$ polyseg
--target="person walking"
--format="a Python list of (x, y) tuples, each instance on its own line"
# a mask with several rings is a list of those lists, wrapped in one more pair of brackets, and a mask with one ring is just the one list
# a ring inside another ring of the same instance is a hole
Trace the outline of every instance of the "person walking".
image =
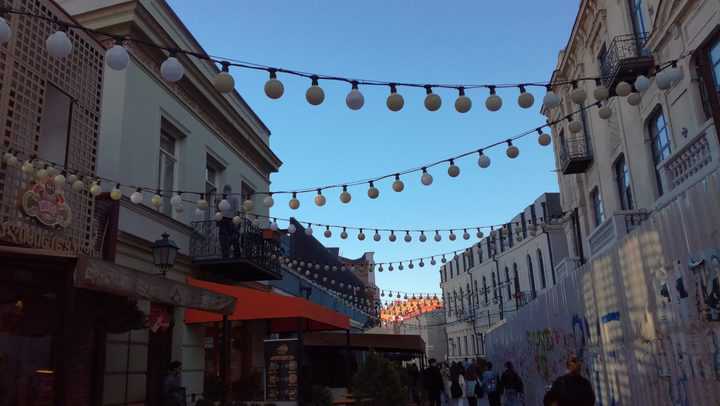
[(436, 360), (432, 357), (429, 361), (429, 367), (424, 371), (423, 378), (423, 384), (428, 397), (429, 402), (431, 406), (442, 406), (441, 399), (444, 389), (444, 381), (440, 370), (436, 364)]
[(544, 406), (595, 406), (595, 395), (590, 382), (581, 375), (581, 370), (582, 364), (576, 355), (572, 355), (568, 358), (567, 365), (568, 373), (557, 378), (552, 385), (551, 389), (547, 392), (543, 400)]
[(501, 401), (502, 389), (498, 377), (497, 373), (492, 369), (494, 365), (490, 362), (487, 362), (487, 370), (483, 373), (482, 377), (482, 381), (484, 392), (487, 393), (489, 406), (501, 406)]
[(441, 366), (440, 370), (442, 378), (443, 386), (442, 399), (443, 397), (443, 404), (448, 405), (450, 402), (449, 393), (450, 395), (450, 369), (446, 361)]
[(513, 364), (509, 361), (505, 363), (506, 370), (503, 373), (500, 380), (500, 385), (503, 389), (504, 401), (504, 406), (520, 406), (524, 395), (524, 389), (522, 380), (515, 370)]
[(465, 370), (464, 378), (465, 380), (465, 395), (467, 399), (468, 406), (477, 406), (479, 389), (479, 378), (477, 366), (473, 363), (469, 363)]
[(168, 373), (163, 382), (162, 399), (163, 406), (185, 406), (185, 389), (182, 385), (181, 378), (181, 362), (177, 361), (174, 361), (169, 364)]
[(462, 365), (456, 362), (451, 369), (450, 374), (450, 406), (462, 406), (463, 404), (464, 391), (465, 387), (465, 382), (464, 378), (462, 374)]

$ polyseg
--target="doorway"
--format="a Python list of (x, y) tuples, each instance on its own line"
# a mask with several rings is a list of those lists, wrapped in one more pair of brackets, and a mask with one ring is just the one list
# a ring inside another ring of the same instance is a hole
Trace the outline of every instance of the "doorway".
[(168, 367), (171, 361), (172, 347), (172, 336), (174, 307), (156, 303), (151, 303), (150, 312), (148, 319), (148, 326), (149, 330), (147, 376), (146, 382), (147, 404), (150, 406), (161, 406), (163, 403), (163, 381), (168, 371)]

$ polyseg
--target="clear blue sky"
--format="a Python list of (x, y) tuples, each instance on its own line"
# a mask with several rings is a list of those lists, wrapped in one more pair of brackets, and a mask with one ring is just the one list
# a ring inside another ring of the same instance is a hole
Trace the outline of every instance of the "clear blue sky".
[[(431, 83), (492, 83), (548, 80), (560, 50), (567, 42), (577, 9), (577, 0), (423, 1), (260, 1), (212, 0), (201, 6), (197, 0), (170, 0), (171, 5), (209, 54), (316, 73), (380, 80)], [(545, 122), (538, 110), (544, 91), (535, 89), (536, 106), (526, 111), (516, 105), (517, 90), (503, 90), (504, 108), (494, 114), (484, 109), (485, 90), (470, 91), (474, 109), (462, 116), (453, 109), (456, 92), (442, 89), (443, 105), (439, 112), (425, 111), (423, 89), (401, 89), (406, 101), (402, 112), (390, 112), (385, 105), (388, 88), (362, 88), (366, 105), (359, 111), (349, 111), (344, 102), (350, 86), (336, 82), (321, 83), (327, 97), (321, 106), (310, 106), (303, 97), (310, 81), (281, 75), (286, 94), (279, 100), (269, 100), (263, 92), (266, 72), (235, 70), (236, 88), (271, 130), (271, 146), (284, 163), (279, 172), (271, 176), (271, 190), (291, 189), (367, 178), (408, 168), (487, 145)], [(558, 190), (551, 147), (541, 148), (533, 135), (518, 142), (520, 157), (510, 162), (501, 148), (491, 150), (492, 167), (481, 171), (474, 155), (456, 163), (462, 168), (459, 178), (448, 178), (445, 168), (433, 170), (435, 181), (429, 188), (421, 185), (418, 175), (405, 178), (406, 190), (401, 193), (392, 192), (389, 180), (378, 185), (382, 193), (376, 201), (368, 199), (365, 186), (351, 189), (354, 198), (348, 206), (339, 202), (337, 191), (328, 194), (326, 207), (316, 208), (310, 195), (303, 195), (300, 210), (290, 211), (285, 197), (277, 197), (271, 215), (323, 223), (405, 228), (455, 227), (506, 222), (543, 192)], [(329, 241), (315, 232), (326, 246), (339, 246), (344, 256), (355, 257), (374, 250), (378, 263), (466, 248), (478, 239), (449, 241), (446, 234), (440, 244), (432, 240), (389, 243), (386, 234), (381, 242), (353, 238), (341, 240), (337, 231)], [(438, 266), (419, 269), (376, 273), (377, 282), (382, 289), (439, 293)]]

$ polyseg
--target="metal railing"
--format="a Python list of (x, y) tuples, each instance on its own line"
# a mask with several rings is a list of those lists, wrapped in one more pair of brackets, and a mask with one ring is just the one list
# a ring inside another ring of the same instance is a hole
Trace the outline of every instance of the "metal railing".
[(234, 224), (229, 218), (221, 221), (208, 220), (204, 221), (197, 221), (192, 223), (193, 231), (190, 242), (190, 254), (194, 262), (219, 262), (248, 261), (259, 267), (280, 272), (279, 264), (271, 256), (280, 254), (280, 248), (277, 241), (263, 236), (263, 230), (255, 226), (247, 219), (238, 224)]
[(641, 34), (631, 34), (616, 36), (607, 48), (604, 57), (600, 60), (601, 65), (600, 68), (603, 79), (603, 84), (607, 86), (614, 81), (622, 67), (622, 62), (630, 59), (650, 56), (649, 51), (644, 47), (647, 39), (647, 33)]

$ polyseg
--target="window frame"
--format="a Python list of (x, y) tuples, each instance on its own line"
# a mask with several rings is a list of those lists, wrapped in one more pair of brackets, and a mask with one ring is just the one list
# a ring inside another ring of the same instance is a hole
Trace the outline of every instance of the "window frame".
[(534, 277), (534, 271), (532, 262), (532, 258), (528, 253), (526, 256), (526, 260), (528, 268), (528, 279), (530, 284), (531, 298), (535, 298), (537, 294), (536, 285)]
[[(621, 210), (633, 210), (634, 206), (632, 189), (631, 188), (632, 181), (629, 167), (625, 158), (625, 155), (621, 153), (615, 160), (613, 164), (613, 169), (615, 177), (615, 182), (620, 201)], [(622, 172), (619, 170), (622, 165)]]
[(536, 255), (538, 263), (539, 272), (540, 272), (541, 289), (546, 289), (547, 287), (546, 273), (545, 270), (543, 257), (542, 252), (539, 248), (536, 251)]
[[(664, 194), (659, 166), (672, 155), (672, 143), (670, 131), (662, 106), (658, 105), (648, 118), (646, 127), (649, 135), (651, 149), (651, 153), (653, 160), (653, 169), (655, 174), (657, 191), (659, 196)], [(662, 120), (662, 128), (658, 128), (658, 120)], [(664, 143), (662, 142), (664, 137)]]
[(509, 269), (506, 265), (504, 268), (505, 269), (505, 273), (507, 286), (507, 293), (508, 301), (512, 300), (512, 286), (510, 282), (510, 274)]
[(590, 193), (590, 198), (593, 210), (593, 217), (594, 223), (596, 228), (602, 224), (606, 220), (605, 215), (604, 208), (604, 204), (602, 198), (601, 192), (598, 186), (595, 186)]
[[(176, 189), (177, 182), (178, 162), (178, 137), (162, 125), (160, 135), (160, 141), (158, 151), (158, 158), (157, 189), (161, 192), (162, 200), (162, 205), (157, 209), (162, 213), (171, 217), (173, 213), (170, 202), (172, 190)], [(167, 175), (167, 169), (168, 163), (171, 163), (171, 185), (166, 185)], [(164, 138), (172, 142), (172, 150), (163, 147), (163, 142)]]

